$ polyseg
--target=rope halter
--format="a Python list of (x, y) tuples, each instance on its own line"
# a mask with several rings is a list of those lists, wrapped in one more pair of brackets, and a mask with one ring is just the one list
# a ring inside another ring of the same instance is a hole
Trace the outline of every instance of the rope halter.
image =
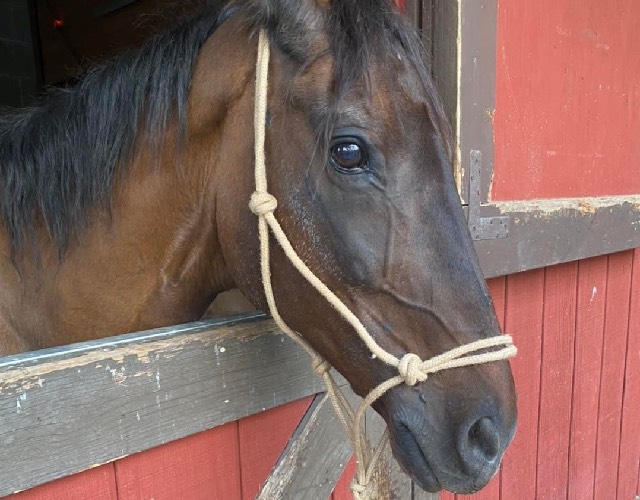
[[(429, 375), (442, 370), (508, 359), (517, 353), (511, 336), (501, 335), (476, 341), (456, 348), (424, 361), (416, 354), (410, 352), (399, 359), (379, 346), (360, 321), (336, 295), (313, 273), (296, 253), (273, 213), (278, 207), (277, 199), (268, 192), (265, 155), (265, 134), (268, 86), (269, 44), (265, 30), (260, 30), (256, 71), (254, 122), (255, 142), (255, 179), (256, 189), (251, 197), (249, 208), (258, 218), (261, 270), (265, 296), (272, 316), (279, 327), (313, 357), (312, 368), (323, 380), (335, 411), (353, 445), (357, 466), (357, 472), (351, 487), (355, 500), (371, 500), (377, 497), (377, 486), (374, 477), (379, 459), (388, 439), (388, 428), (377, 447), (371, 449), (362, 428), (365, 412), (374, 402), (392, 388), (404, 383), (410, 386), (426, 381)], [(378, 385), (364, 398), (355, 413), (331, 375), (331, 365), (316, 353), (310, 345), (284, 322), (277, 309), (271, 281), (269, 241), (269, 229), (295, 268), (331, 305), (350, 324), (373, 355), (383, 362), (397, 369), (398, 375)], [(473, 353), (501, 346), (500, 349), (477, 354)]]

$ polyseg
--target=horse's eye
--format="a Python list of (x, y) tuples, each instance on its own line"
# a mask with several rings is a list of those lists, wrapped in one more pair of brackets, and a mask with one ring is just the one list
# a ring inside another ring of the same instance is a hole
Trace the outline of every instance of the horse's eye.
[(367, 161), (366, 156), (362, 148), (359, 144), (352, 142), (342, 142), (344, 143), (334, 144), (331, 148), (331, 160), (336, 167), (340, 169), (352, 172), (363, 169), (367, 167)]

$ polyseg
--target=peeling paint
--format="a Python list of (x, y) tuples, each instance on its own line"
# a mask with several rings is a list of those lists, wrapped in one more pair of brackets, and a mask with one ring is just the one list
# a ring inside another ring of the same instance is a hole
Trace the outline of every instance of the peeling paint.
[(613, 209), (621, 205), (626, 204), (631, 205), (632, 209), (640, 212), (640, 195), (628, 195), (626, 196), (592, 197), (570, 198), (540, 199), (517, 201), (494, 202), (493, 204), (503, 213), (521, 212), (530, 213), (535, 211), (540, 212), (542, 217), (546, 217), (562, 211), (573, 210), (585, 214), (594, 214), (600, 210), (609, 208)]
[[(184, 350), (187, 345), (200, 344), (204, 347), (218, 343), (224, 339), (232, 339), (239, 342), (247, 342), (264, 335), (283, 335), (272, 321), (252, 321), (247, 323), (237, 322), (230, 322), (224, 325), (213, 325), (208, 329), (193, 333), (193, 325), (173, 328), (168, 333), (166, 328), (160, 333), (147, 332), (147, 342), (141, 342), (140, 336), (134, 339), (129, 336), (124, 340), (112, 339), (94, 343), (90, 346), (82, 346), (75, 351), (58, 352), (51, 354), (46, 353), (38, 358), (28, 358), (27, 363), (38, 363), (25, 367), (22, 356), (12, 357), (8, 363), (0, 364), (2, 371), (0, 382), (0, 394), (10, 394), (23, 392), (37, 385), (41, 388), (47, 374), (70, 369), (94, 369), (106, 367), (110, 372), (113, 365), (122, 365), (127, 357), (134, 356), (140, 363), (147, 364), (153, 357), (167, 359)], [(117, 383), (123, 383), (127, 376), (111, 373)], [(148, 338), (161, 335), (163, 339), (154, 341)]]

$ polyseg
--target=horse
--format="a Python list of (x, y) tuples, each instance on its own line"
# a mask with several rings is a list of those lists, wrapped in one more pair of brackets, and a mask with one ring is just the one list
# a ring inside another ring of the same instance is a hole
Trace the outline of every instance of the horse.
[[(236, 0), (229, 3), (209, 2), (198, 14), (139, 48), (91, 70), (74, 86), (54, 91), (35, 107), (3, 115), (0, 124), (0, 355), (9, 354), (196, 320), (220, 292), (238, 287), (256, 308), (267, 309), (261, 279), (257, 221), (247, 205), (253, 190), (253, 115), (258, 31), (266, 31), (271, 47), (265, 150), (270, 190), (279, 199), (275, 214), (302, 260), (352, 310), (381, 347), (397, 356), (416, 352), (423, 360), (460, 345), (499, 334), (496, 314), (469, 234), (453, 176), (451, 132), (429, 74), (417, 35), (390, 0)], [(393, 455), (425, 491), (477, 492), (493, 476), (514, 433), (517, 413), (513, 378), (507, 361), (443, 371), (416, 385), (394, 387), (373, 405), (388, 424)], [(348, 324), (293, 268), (281, 249), (271, 243), (271, 280), (282, 318), (346, 378), (360, 396), (395, 374), (370, 352)]]

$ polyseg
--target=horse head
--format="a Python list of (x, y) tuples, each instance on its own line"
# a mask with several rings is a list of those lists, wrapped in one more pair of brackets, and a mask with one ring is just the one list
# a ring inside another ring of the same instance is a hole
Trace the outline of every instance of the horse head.
[[(270, 190), (278, 200), (276, 215), (296, 251), (317, 276), (354, 312), (380, 346), (397, 357), (414, 352), (424, 360), (466, 343), (499, 334), (498, 320), (466, 225), (452, 170), (452, 141), (443, 108), (426, 69), (416, 36), (391, 4), (383, 0), (329, 2), (268, 0), (247, 3), (237, 19), (229, 20), (229, 31), (245, 29), (256, 46), (256, 30), (266, 28), (272, 47), (265, 151)], [(513, 380), (507, 361), (443, 371), (416, 385), (395, 387), (374, 404), (388, 424), (394, 456), (426, 490), (446, 489), (463, 493), (479, 490), (494, 475), (515, 430), (516, 408)], [(374, 357), (348, 323), (298, 274), (280, 248), (271, 244), (273, 291), (282, 317), (349, 381), (360, 396), (398, 373)], [(260, 276), (257, 223), (246, 204), (253, 188), (248, 128), (235, 127), (227, 144), (246, 145), (228, 153), (234, 171), (218, 192), (218, 207), (239, 207), (218, 222), (218, 233), (229, 273), (253, 303), (267, 310)], [(252, 123), (254, 74), (250, 74), (235, 106), (244, 123)]]

